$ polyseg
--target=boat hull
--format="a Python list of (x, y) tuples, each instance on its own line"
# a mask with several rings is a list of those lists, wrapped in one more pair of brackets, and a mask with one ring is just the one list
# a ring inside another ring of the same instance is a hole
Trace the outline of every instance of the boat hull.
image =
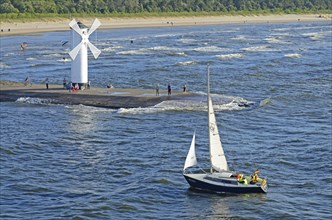
[[(210, 191), (220, 193), (238, 193), (236, 194), (245, 193), (266, 193), (267, 191), (267, 186), (266, 184), (262, 185), (250, 184), (240, 184), (236, 182), (238, 181), (232, 181), (225, 179), (219, 179), (216, 181), (207, 180), (206, 177), (210, 175), (208, 174), (183, 174), (185, 178), (191, 187), (192, 187), (199, 190)], [(221, 181), (225, 182), (223, 184)], [(225, 183), (227, 181), (230, 183)]]

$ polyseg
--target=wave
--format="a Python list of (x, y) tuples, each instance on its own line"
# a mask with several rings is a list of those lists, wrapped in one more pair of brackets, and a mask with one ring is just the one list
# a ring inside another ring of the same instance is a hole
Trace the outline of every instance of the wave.
[(288, 54), (284, 55), (285, 57), (294, 58), (298, 58), (302, 56), (301, 54), (295, 53), (291, 53), (293, 54)]
[(64, 55), (65, 54), (55, 53), (52, 51), (49, 52), (49, 53), (42, 55), (45, 57), (63, 57)]
[(172, 51), (177, 50), (179, 49), (165, 46), (154, 46), (156, 47), (147, 48), (147, 50), (156, 51)]
[(54, 104), (55, 102), (55, 100), (51, 99), (45, 99), (37, 98), (25, 97), (21, 97), (17, 99), (16, 102), (22, 103), (37, 104), (46, 105), (50, 104)]
[(147, 49), (140, 49), (136, 50), (122, 51), (116, 53), (116, 54), (125, 55), (142, 55), (147, 54)]
[(305, 33), (301, 35), (307, 37), (308, 37), (312, 40), (318, 40), (322, 38), (323, 37), (323, 33), (319, 32), (314, 32), (312, 33)]
[(100, 51), (105, 52), (112, 52), (117, 50), (118, 49), (124, 48), (121, 46), (113, 46), (111, 47), (104, 48)]
[(197, 40), (189, 38), (184, 38), (176, 40), (177, 41), (185, 44), (189, 44), (197, 41)]
[(271, 44), (290, 44), (292, 43), (284, 40), (283, 40), (279, 37), (272, 37), (272, 36), (267, 38), (264, 40)]
[(168, 52), (167, 54), (171, 56), (187, 56), (185, 52)]
[(7, 53), (3, 56), (5, 57), (10, 56), (15, 56), (17, 54), (13, 53)]
[(87, 112), (85, 113), (91, 114), (95, 112), (116, 112), (116, 110), (107, 108), (98, 107), (82, 105), (83, 104), (78, 104), (80, 105), (65, 105), (65, 108), (70, 109), (74, 112), (78, 112), (82, 113)]
[(237, 58), (241, 58), (245, 56), (244, 54), (236, 53), (234, 54), (228, 54), (220, 55), (216, 55), (216, 57), (223, 59), (228, 59)]
[(229, 49), (225, 48), (223, 48), (215, 46), (207, 46), (205, 47), (201, 47), (195, 48), (192, 50), (199, 52), (218, 52), (229, 51)]
[(186, 61), (182, 62), (177, 62), (176, 65), (184, 65), (184, 66), (197, 64), (197, 62), (195, 61)]
[(233, 40), (237, 40), (242, 41), (246, 41), (249, 39), (245, 36), (241, 35), (239, 36), (237, 36), (230, 39)]
[[(172, 111), (207, 111), (206, 101), (206, 96), (202, 96), (197, 93), (198, 96), (188, 100), (170, 100), (164, 101), (154, 106), (145, 108), (120, 108), (117, 112), (120, 114), (145, 114), (161, 112)], [(212, 97), (214, 104), (214, 111), (235, 111), (244, 109), (255, 103), (252, 102), (239, 97), (226, 96), (215, 94), (212, 95)]]
[(63, 59), (56, 60), (59, 62), (71, 62), (71, 59), (67, 58), (63, 58)]
[(271, 47), (270, 46), (262, 45), (263, 46), (250, 47), (246, 48), (242, 48), (242, 50), (247, 51), (263, 52), (269, 52), (278, 51), (278, 50)]
[(2, 69), (6, 68), (10, 68), (10, 66), (4, 63), (0, 63), (0, 68)]

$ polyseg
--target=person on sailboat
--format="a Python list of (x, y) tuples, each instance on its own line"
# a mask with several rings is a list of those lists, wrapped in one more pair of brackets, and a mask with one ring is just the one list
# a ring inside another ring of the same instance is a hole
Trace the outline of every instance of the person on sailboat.
[(251, 177), (252, 177), (252, 179), (250, 183), (254, 184), (255, 183), (261, 179), (258, 177), (258, 173), (261, 172), (257, 169), (253, 174)]
[(248, 184), (247, 180), (244, 176), (243, 174), (239, 174), (237, 180), (238, 178), (238, 182), (244, 184)]

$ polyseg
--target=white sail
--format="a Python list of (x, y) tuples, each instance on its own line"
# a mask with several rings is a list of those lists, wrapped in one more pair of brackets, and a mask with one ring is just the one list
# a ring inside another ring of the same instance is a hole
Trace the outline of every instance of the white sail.
[(209, 65), (208, 67), (208, 73), (207, 77), (208, 81), (207, 98), (208, 106), (208, 115), (209, 137), (209, 142), (210, 156), (211, 168), (212, 168), (218, 171), (227, 171), (229, 170), (226, 158), (221, 143), (217, 125), (214, 111), (212, 101), (210, 95), (210, 88), (209, 69)]
[(193, 166), (197, 164), (196, 156), (195, 151), (195, 132), (194, 132), (190, 148), (186, 158), (185, 164), (183, 170), (184, 171), (188, 168)]
[(209, 133), (210, 139), (209, 137), (210, 155), (211, 159), (210, 157), (211, 164), (214, 169), (218, 171), (223, 171), (221, 170), (227, 171), (229, 170), (227, 162), (222, 146), (216, 122), (215, 114), (214, 112), (211, 98), (209, 98)]

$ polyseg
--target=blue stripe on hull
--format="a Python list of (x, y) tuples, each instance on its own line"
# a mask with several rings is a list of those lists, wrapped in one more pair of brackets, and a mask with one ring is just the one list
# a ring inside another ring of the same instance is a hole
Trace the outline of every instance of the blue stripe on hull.
[(195, 179), (189, 177), (184, 175), (184, 176), (191, 187), (202, 190), (217, 192), (232, 193), (267, 193), (260, 186), (254, 187), (240, 187), (242, 186), (231, 187), (215, 185), (208, 183)]

